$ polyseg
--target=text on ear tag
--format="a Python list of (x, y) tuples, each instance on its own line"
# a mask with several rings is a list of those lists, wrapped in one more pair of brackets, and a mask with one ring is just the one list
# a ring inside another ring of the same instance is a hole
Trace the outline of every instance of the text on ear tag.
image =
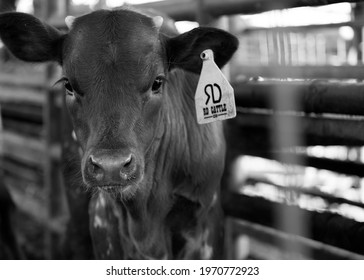
[(197, 121), (199, 124), (203, 124), (225, 119), (234, 118), (236, 115), (236, 110), (234, 94), (234, 90), (224, 75), (214, 61), (213, 51), (209, 49), (201, 52), (201, 58), (203, 62), (200, 78), (197, 87), (195, 97), (195, 104), (197, 117)]

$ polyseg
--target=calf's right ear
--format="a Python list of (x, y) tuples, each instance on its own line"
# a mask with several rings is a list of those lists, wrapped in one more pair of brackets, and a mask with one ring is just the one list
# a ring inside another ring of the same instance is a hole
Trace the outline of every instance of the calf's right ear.
[(9, 50), (19, 59), (29, 62), (34, 62), (57, 61), (61, 63), (62, 34), (58, 30), (47, 24), (42, 22), (38, 19), (30, 14), (16, 12), (0, 13), (0, 38)]
[(196, 73), (200, 73), (202, 65), (202, 61), (199, 55), (205, 50), (210, 48), (213, 52), (215, 61), (218, 67), (222, 67), (227, 63), (238, 48), (239, 42), (237, 38), (228, 32), (219, 29), (208, 27), (199, 27), (175, 37), (167, 39), (166, 46), (167, 57), (170, 69), (177, 68), (181, 68)]

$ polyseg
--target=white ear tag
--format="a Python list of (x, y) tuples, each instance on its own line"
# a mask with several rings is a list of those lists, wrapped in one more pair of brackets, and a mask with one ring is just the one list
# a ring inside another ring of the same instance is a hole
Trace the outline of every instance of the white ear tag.
[(236, 116), (236, 111), (234, 94), (234, 90), (224, 75), (215, 63), (214, 60), (213, 51), (209, 49), (201, 52), (201, 58), (203, 62), (200, 78), (197, 87), (195, 97), (195, 104), (197, 117), (197, 121), (199, 124), (203, 124), (226, 119), (233, 118)]

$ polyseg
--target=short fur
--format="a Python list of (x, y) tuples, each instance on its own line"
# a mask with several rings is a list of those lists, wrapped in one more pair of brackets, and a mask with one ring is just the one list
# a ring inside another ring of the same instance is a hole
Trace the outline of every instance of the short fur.
[[(61, 34), (55, 29), (29, 15), (14, 13), (0, 14), (0, 35), (4, 42), (15, 55), (26, 61), (57, 61), (62, 65), (68, 91), (66, 102), (81, 151), (80, 159), (75, 143), (69, 140), (64, 151), (72, 156), (65, 173), (69, 191), (75, 197), (75, 185), (82, 185), (94, 194), (89, 203), (89, 223), (95, 258), (154, 259), (205, 259), (222, 257), (222, 223), (219, 196), (220, 182), (224, 166), (225, 146), (221, 122), (198, 126), (195, 118), (194, 93), (202, 63), (199, 54), (206, 49), (213, 49), (217, 66), (222, 67), (231, 57), (239, 45), (237, 39), (228, 33), (214, 28), (200, 27), (181, 35), (163, 26), (160, 33), (149, 16), (128, 9), (108, 11), (97, 11), (75, 19), (69, 34)], [(71, 207), (71, 221), (69, 225), (85, 227), (81, 216)], [(155, 82), (160, 75), (165, 76), (166, 81), (162, 87), (154, 90)], [(121, 169), (114, 169), (121, 164)], [(74, 217), (78, 222), (71, 222)]]

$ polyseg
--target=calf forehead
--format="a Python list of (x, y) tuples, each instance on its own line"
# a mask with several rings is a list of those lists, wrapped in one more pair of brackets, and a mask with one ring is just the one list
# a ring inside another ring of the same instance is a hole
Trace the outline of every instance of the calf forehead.
[(71, 31), (66, 38), (64, 46), (64, 58), (66, 70), (75, 72), (79, 72), (80, 67), (85, 75), (99, 76), (108, 72), (119, 72), (131, 76), (135, 79), (135, 75), (142, 74), (154, 65), (161, 61), (161, 46), (158, 39), (158, 33), (151, 18), (135, 12), (127, 10), (119, 10), (117, 11), (98, 11), (76, 19)]

